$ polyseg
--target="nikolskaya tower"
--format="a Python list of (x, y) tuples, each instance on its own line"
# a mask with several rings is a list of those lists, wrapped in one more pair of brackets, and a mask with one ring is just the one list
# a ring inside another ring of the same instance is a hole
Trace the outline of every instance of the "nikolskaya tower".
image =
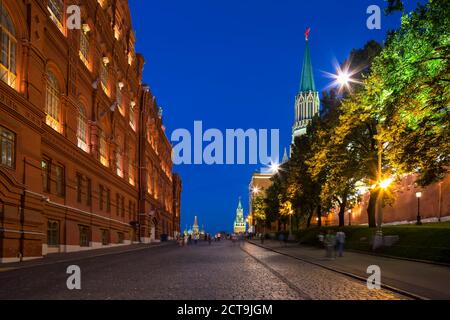
[(316, 90), (309, 46), (309, 40), (310, 28), (308, 28), (305, 33), (305, 47), (302, 70), (299, 91), (296, 96), (295, 107), (295, 120), (293, 128), (292, 143), (294, 143), (296, 137), (305, 134), (307, 126), (312, 120), (315, 115), (319, 113), (320, 107), (320, 103), (319, 94)]

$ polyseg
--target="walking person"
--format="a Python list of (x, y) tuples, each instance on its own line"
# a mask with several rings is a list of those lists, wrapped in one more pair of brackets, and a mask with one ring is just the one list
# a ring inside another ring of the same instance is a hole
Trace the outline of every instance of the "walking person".
[(331, 230), (330, 229), (325, 237), (326, 255), (326, 257), (330, 259), (334, 259), (334, 255), (335, 251), (334, 249), (336, 244), (336, 238), (333, 231)]
[(345, 234), (343, 231), (340, 231), (336, 233), (336, 251), (338, 252), (338, 256), (341, 257), (343, 257), (343, 253), (345, 240), (346, 235)]
[(207, 237), (208, 239), (208, 244), (211, 245), (212, 238), (210, 234), (209, 233)]
[(279, 237), (280, 245), (283, 246), (284, 246), (284, 239), (285, 241), (284, 233), (282, 232), (280, 232)]

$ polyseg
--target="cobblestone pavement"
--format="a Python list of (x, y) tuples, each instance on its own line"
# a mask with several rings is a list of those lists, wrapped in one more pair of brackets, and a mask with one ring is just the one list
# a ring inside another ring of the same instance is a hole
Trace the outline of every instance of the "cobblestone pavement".
[[(63, 262), (0, 272), (0, 299), (189, 299), (231, 299), (235, 300), (250, 299), (383, 299), (396, 299), (401, 297), (383, 290), (374, 292), (367, 289), (363, 283), (327, 270), (286, 257), (246, 243), (240, 245), (227, 242), (223, 242), (210, 245), (202, 243), (196, 246), (180, 247), (173, 245), (104, 256), (96, 257), (91, 256), (77, 261)], [(67, 275), (66, 270), (69, 265), (78, 265), (81, 269), (81, 290), (69, 291), (66, 286)]]
[(312, 299), (319, 300), (375, 300), (392, 300), (407, 299), (400, 295), (387, 290), (369, 290), (364, 282), (357, 280), (335, 272), (271, 251), (259, 247), (245, 242), (242, 246), (243, 250), (274, 271), (290, 281), (294, 286), (298, 287), (301, 291)]

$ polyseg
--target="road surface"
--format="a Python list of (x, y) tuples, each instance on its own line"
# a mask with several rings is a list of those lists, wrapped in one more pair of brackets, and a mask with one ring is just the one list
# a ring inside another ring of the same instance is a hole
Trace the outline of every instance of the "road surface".
[[(182, 299), (186, 300), (209, 299), (254, 300), (281, 299), (285, 300), (332, 299), (406, 299), (400, 295), (386, 290), (369, 290), (364, 282), (350, 277), (243, 242), (233, 244), (229, 240), (210, 244), (204, 243), (183, 247), (174, 244), (92, 257), (78, 257), (74, 260), (10, 269), (6, 265), (0, 266), (0, 299), (112, 299), (116, 300), (141, 299)], [(69, 276), (66, 272), (70, 265), (79, 266), (81, 271), (81, 290), (68, 290), (66, 282)]]

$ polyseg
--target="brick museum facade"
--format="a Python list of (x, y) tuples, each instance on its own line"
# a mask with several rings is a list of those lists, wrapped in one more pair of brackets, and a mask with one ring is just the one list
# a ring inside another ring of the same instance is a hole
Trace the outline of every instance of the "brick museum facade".
[[(144, 58), (135, 52), (135, 42), (127, 0), (20, 0), (19, 0), (0, 0), (1, 19), (0, 108), (0, 263), (38, 258), (51, 253), (76, 251), (142, 242), (159, 241), (161, 234), (173, 238), (180, 230), (181, 178), (172, 172), (171, 145), (165, 134), (161, 111), (148, 86), (142, 83)], [(67, 8), (77, 4), (81, 14), (81, 28), (70, 29)]]

